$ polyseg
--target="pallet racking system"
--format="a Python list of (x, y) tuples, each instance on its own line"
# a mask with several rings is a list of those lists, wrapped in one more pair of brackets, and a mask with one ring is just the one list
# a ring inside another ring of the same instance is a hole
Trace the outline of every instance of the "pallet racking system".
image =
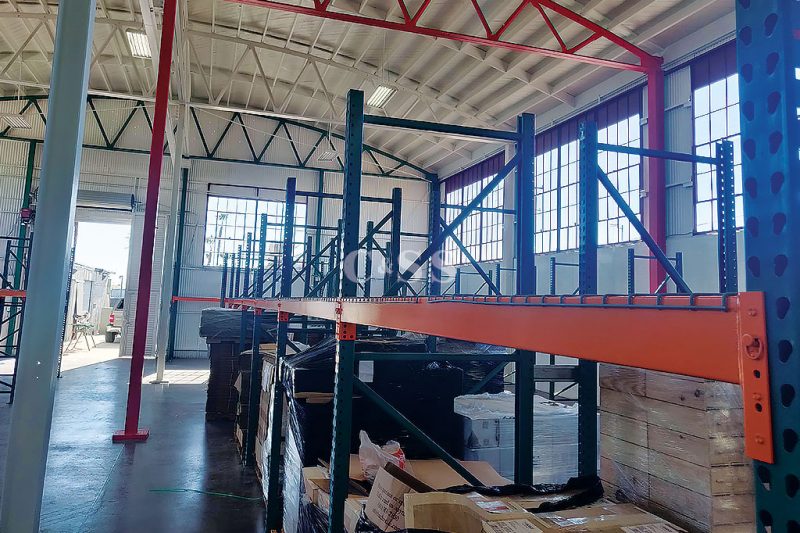
[(0, 242), (5, 241), (4, 256), (0, 273), (0, 360), (11, 360), (11, 368), (6, 372), (0, 373), (0, 394), (9, 394), (8, 403), (13, 403), (15, 393), (20, 343), (24, 318), (27, 283), (27, 274), (29, 266), (31, 238), (4, 237), (0, 238)]
[[(430, 274), (438, 271), (437, 252), (446, 238), (511, 170), (516, 169), (517, 213), (531, 212), (533, 193), (533, 152), (533, 115), (520, 116), (518, 132), (503, 132), (363, 115), (363, 94), (352, 90), (348, 96), (346, 165), (343, 221), (338, 254), (341, 262), (359, 249), (360, 146), (364, 124), (482, 136), (517, 143), (517, 153), (450, 225), (437, 225), (434, 207), (430, 246), (389, 286), (383, 298), (359, 297), (357, 282), (340, 274), (337, 298), (291, 298), (291, 285), (283, 285), (277, 298), (229, 298), (225, 303), (260, 312), (267, 310), (278, 312), (277, 350), (279, 365), (286, 355), (289, 322), (295, 317), (311, 317), (336, 323), (337, 355), (334, 406), (330, 531), (341, 531), (347, 484), (353, 394), (356, 390), (376, 403), (462, 475), (474, 482), (457, 462), (353, 375), (356, 361), (401, 355), (354, 354), (357, 326), (370, 326), (510, 347), (518, 351), (500, 361), (516, 363), (516, 482), (530, 483), (533, 434), (531, 411), (535, 375), (534, 354), (540, 352), (577, 357), (580, 364), (569, 373), (579, 386), (579, 473), (596, 473), (596, 362), (606, 362), (742, 384), (745, 400), (746, 449), (751, 457), (768, 463), (773, 461), (769, 372), (767, 362), (764, 295), (728, 292), (735, 284), (734, 219), (732, 205), (732, 161), (730, 143), (720, 143), (716, 157), (705, 157), (648, 149), (636, 149), (598, 143), (596, 126), (586, 123), (581, 131), (579, 285), (576, 296), (535, 296), (532, 224), (523, 217), (517, 220), (517, 256), (515, 296), (439, 296), (440, 283), (429, 281), (429, 296), (397, 297), (397, 289), (428, 261)], [(615, 151), (646, 157), (716, 165), (721, 194), (719, 246), (720, 294), (693, 294), (672, 259), (667, 257), (600, 168), (597, 157), (598, 151)], [(649, 248), (650, 255), (642, 257), (658, 263), (676, 287), (679, 294), (597, 295), (597, 197), (602, 183)], [(276, 432), (270, 434), (271, 448), (268, 489), (268, 528), (280, 525), (280, 511), (277, 506), (279, 442)], [(291, 269), (290, 241), (284, 240), (283, 270)], [(403, 354), (405, 358), (446, 359), (439, 354)], [(280, 412), (273, 410), (271, 429), (280, 425)], [(276, 390), (273, 406), (280, 405), (283, 392)], [(287, 184), (287, 206), (295, 191)], [(568, 332), (583, 331), (580, 337)]]

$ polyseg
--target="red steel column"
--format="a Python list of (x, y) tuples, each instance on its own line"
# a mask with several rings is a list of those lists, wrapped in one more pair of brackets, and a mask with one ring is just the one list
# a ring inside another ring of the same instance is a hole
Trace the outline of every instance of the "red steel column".
[(155, 107), (151, 145), (140, 263), (131, 365), (125, 425), (124, 430), (114, 434), (112, 438), (113, 442), (135, 442), (147, 440), (149, 434), (148, 430), (138, 428), (141, 402), (142, 379), (149, 313), (153, 252), (165, 133), (169, 99), (171, 58), (176, 15), (176, 0), (165, 0), (164, 5), (157, 80)]
[[(648, 166), (647, 194), (644, 208), (645, 224), (648, 230), (659, 247), (666, 252), (666, 213), (665, 198), (666, 194), (665, 177), (665, 161), (660, 158), (647, 158)], [(665, 150), (665, 111), (664, 74), (659, 64), (649, 70), (647, 92), (648, 98), (648, 149)], [(650, 292), (655, 292), (666, 275), (665, 271), (658, 261), (650, 261), (649, 270)]]

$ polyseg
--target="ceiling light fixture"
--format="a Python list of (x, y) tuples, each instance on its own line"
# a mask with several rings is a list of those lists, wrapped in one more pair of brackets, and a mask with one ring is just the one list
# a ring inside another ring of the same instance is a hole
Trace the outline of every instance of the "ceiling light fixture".
[(2, 114), (0, 116), (2, 120), (9, 128), (14, 129), (32, 129), (32, 125), (26, 118), (21, 115), (17, 114)]
[(368, 99), (367, 104), (369, 106), (382, 109), (396, 92), (396, 89), (385, 85), (379, 85)]
[(330, 150), (325, 150), (318, 156), (317, 160), (321, 162), (331, 162), (337, 158), (337, 152)]
[(152, 56), (149, 41), (145, 33), (128, 30), (126, 33), (128, 42), (133, 56), (140, 58), (151, 58)]

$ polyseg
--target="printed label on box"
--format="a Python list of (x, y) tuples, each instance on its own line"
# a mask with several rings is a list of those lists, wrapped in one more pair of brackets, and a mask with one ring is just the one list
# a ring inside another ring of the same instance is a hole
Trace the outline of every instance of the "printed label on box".
[(483, 522), (483, 533), (542, 533), (542, 530), (537, 527), (528, 520), (521, 519), (507, 520), (492, 522)]
[(474, 501), (478, 506), (488, 512), (493, 513), (504, 513), (515, 512), (518, 510), (511, 507), (503, 501), (495, 500), (491, 500), (489, 501)]
[(652, 524), (647, 524), (643, 525), (622, 527), (622, 531), (626, 533), (678, 533), (680, 531), (665, 523), (654, 523)]

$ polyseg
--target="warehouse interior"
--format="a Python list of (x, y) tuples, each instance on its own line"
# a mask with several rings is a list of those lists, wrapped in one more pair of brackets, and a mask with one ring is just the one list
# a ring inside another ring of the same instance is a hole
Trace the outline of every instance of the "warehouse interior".
[[(544, 533), (799, 532), (800, 361), (793, 351), (800, 338), (800, 276), (792, 257), (800, 248), (800, 60), (800, 7), (795, 0), (12, 0), (0, 3), (0, 499), (0, 532), (126, 532), (131, 531)], [(87, 235), (101, 260), (76, 258), (76, 243)]]

